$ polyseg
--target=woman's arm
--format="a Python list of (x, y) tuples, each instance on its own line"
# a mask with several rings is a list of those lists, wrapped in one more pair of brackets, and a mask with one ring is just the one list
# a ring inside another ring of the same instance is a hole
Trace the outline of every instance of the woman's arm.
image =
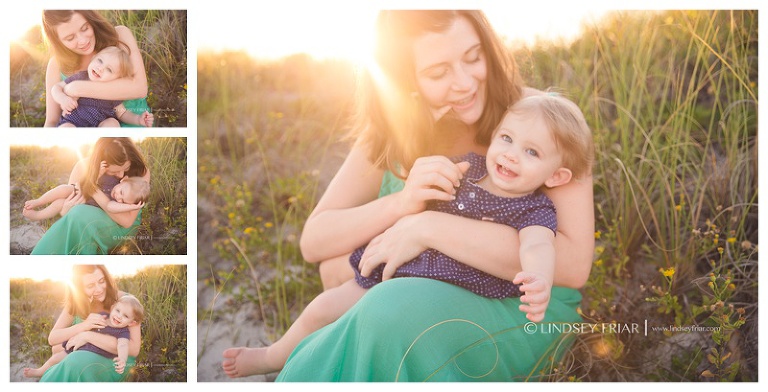
[[(412, 259), (427, 248), (433, 248), (460, 262), (501, 278), (511, 280), (522, 270), (519, 256), (520, 242), (518, 232), (508, 226), (432, 211), (424, 212), (403, 218), (381, 235), (371, 241), (360, 265), (390, 263), (400, 265)], [(592, 188), (592, 178), (583, 180), (574, 181), (547, 191), (557, 210), (558, 229), (555, 239), (556, 258), (553, 285), (580, 289), (586, 282), (591, 268), (594, 248), (594, 218)]]
[(300, 244), (304, 258), (310, 262), (318, 262), (349, 253), (358, 247), (363, 245), (395, 223), (401, 217), (424, 210), (427, 200), (450, 198), (459, 179), (468, 166), (454, 164), (445, 157), (429, 157), (418, 160), (414, 166), (402, 191), (377, 199), (384, 172), (369, 161), (365, 149), (358, 142), (352, 149), (305, 224)]
[(109, 207), (113, 206), (109, 203), (117, 203), (111, 201), (102, 191), (98, 190), (91, 196), (96, 202), (115, 223), (125, 228), (130, 228), (133, 224), (138, 216), (140, 208), (134, 208), (133, 210), (120, 212), (115, 212)]
[(331, 182), (315, 208), (308, 218), (303, 229), (300, 244), (303, 257), (309, 262), (318, 262), (350, 252), (364, 244), (396, 221), (400, 217), (387, 210), (386, 200), (377, 198), (383, 175), (383, 170), (374, 167), (368, 160), (364, 149), (355, 144)]
[[(79, 333), (69, 339), (67, 346), (76, 350), (88, 342), (106, 351), (116, 355), (118, 354), (118, 338), (102, 333), (88, 330)], [(140, 350), (141, 342), (140, 325), (134, 325), (129, 327), (130, 337), (130, 341), (128, 347), (128, 355), (136, 357)]]
[(53, 346), (58, 345), (81, 333), (88, 331), (93, 328), (107, 326), (103, 316), (96, 314), (91, 314), (87, 319), (80, 323), (73, 325), (74, 316), (63, 310), (54, 325), (49, 335), (48, 342)]
[(46, 127), (57, 127), (62, 114), (62, 110), (60, 104), (56, 102), (51, 93), (54, 86), (60, 82), (61, 82), (61, 73), (59, 65), (55, 58), (51, 58), (48, 63), (46, 70), (46, 119), (44, 125)]
[(78, 190), (82, 182), (83, 177), (84, 177), (87, 170), (88, 158), (83, 158), (76, 163), (71, 171), (68, 183), (71, 184), (77, 184)]
[(116, 26), (119, 38), (121, 42), (125, 43), (130, 50), (130, 57), (134, 72), (133, 77), (120, 78), (109, 82), (75, 81), (68, 84), (65, 88), (65, 93), (72, 97), (87, 97), (108, 100), (124, 100), (142, 98), (147, 96), (148, 86), (145, 68), (139, 47), (133, 34), (130, 29), (124, 26)]

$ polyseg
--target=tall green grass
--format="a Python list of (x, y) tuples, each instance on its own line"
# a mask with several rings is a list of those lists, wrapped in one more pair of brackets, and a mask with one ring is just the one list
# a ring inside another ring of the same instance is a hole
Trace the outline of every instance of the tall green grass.
[[(185, 127), (187, 123), (187, 29), (186, 10), (112, 10), (101, 12), (112, 24), (126, 26), (133, 32), (142, 53), (148, 80), (149, 89), (147, 101), (155, 116), (154, 127)], [(45, 71), (49, 55), (38, 26), (31, 27), (23, 40), (11, 42), (11, 127), (41, 127), (45, 120)]]
[[(186, 266), (176, 265), (146, 267), (133, 276), (121, 277), (116, 280), (120, 290), (136, 296), (144, 306), (146, 319), (142, 324), (142, 341), (141, 350), (129, 380), (148, 382), (185, 382), (187, 378), (186, 350), (187, 346), (187, 286)], [(27, 279), (12, 279), (10, 283), (10, 324), (12, 364), (21, 363), (31, 367), (38, 367), (50, 357), (51, 349), (47, 339), (52, 326), (62, 309), (65, 287), (63, 283), (47, 281), (35, 281)]]
[[(585, 113), (596, 143), (594, 178), (597, 247), (581, 310), (586, 322), (711, 327), (719, 331), (680, 333), (671, 332), (582, 334), (567, 357), (550, 368), (551, 381), (660, 381), (757, 380), (757, 11), (613, 12), (570, 43), (541, 42), (531, 46), (511, 48), (528, 85), (542, 89), (552, 87), (575, 101)], [(279, 335), (284, 325), (280, 320), (293, 319), (310, 293), (320, 289), (314, 269), (302, 262), (295, 243), (305, 218), (335, 170), (323, 170), (317, 179), (306, 171), (326, 164), (328, 156), (344, 154), (346, 146), (334, 144), (354, 93), (350, 66), (308, 60), (300, 55), (273, 63), (257, 62), (239, 53), (201, 54), (199, 60), (199, 199), (206, 203), (198, 215), (207, 236), (199, 236), (200, 282), (238, 301), (253, 301), (264, 309), (264, 322)], [(212, 309), (201, 309), (201, 314), (216, 317)], [(286, 276), (278, 271), (298, 271)]]
[[(213, 206), (210, 210), (198, 211), (199, 225), (215, 232), (215, 239), (200, 241), (199, 252), (201, 270), (205, 270), (203, 283), (233, 296), (235, 306), (243, 301), (252, 301), (259, 305), (259, 313), (274, 338), (282, 333), (303, 308), (321, 290), (314, 267), (303, 261), (297, 244), (303, 224), (318, 199), (325, 162), (334, 157), (340, 149), (336, 145), (347, 104), (351, 98), (352, 81), (349, 66), (338, 62), (315, 63), (305, 56), (294, 56), (275, 63), (259, 63), (239, 53), (200, 56), (198, 64), (200, 82), (198, 130), (198, 187), (201, 204)], [(216, 317), (209, 311), (204, 311), (205, 317)], [(350, 90), (343, 91), (343, 82)]]
[[(651, 349), (656, 340), (636, 342), (619, 335), (611, 348), (614, 368), (610, 370), (592, 368), (582, 377), (612, 380), (640, 380), (658, 378), (671, 381), (718, 379), (756, 380), (756, 353), (749, 347), (756, 342), (757, 258), (757, 11), (680, 11), (659, 13), (620, 12), (585, 30), (581, 38), (569, 46), (533, 50), (527, 57), (528, 80), (541, 87), (556, 86), (566, 91), (585, 111), (597, 144), (595, 187), (599, 252), (586, 293), (587, 303), (582, 309), (595, 321), (638, 321), (640, 313), (652, 323), (667, 325), (708, 325), (722, 327), (723, 337), (713, 333), (707, 346), (674, 353), (677, 358), (690, 357), (690, 361), (659, 363), (663, 374), (635, 374), (632, 369), (653, 358), (638, 354), (638, 348)], [(729, 343), (730, 337), (739, 335), (739, 346)], [(717, 287), (731, 285), (727, 292), (718, 292)], [(726, 362), (717, 360), (728, 355)], [(706, 284), (714, 276), (713, 285)]]

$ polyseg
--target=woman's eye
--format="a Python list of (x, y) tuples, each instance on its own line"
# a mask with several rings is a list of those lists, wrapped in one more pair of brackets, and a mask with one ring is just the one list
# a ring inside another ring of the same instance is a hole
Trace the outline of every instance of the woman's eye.
[(468, 63), (475, 63), (481, 60), (483, 55), (483, 51), (478, 47), (475, 51), (468, 53), (466, 57), (465, 56), (465, 61)]
[(439, 70), (441, 71), (436, 71), (432, 72), (427, 75), (429, 79), (436, 80), (438, 80), (442, 78), (446, 75), (447, 71), (445, 70)]

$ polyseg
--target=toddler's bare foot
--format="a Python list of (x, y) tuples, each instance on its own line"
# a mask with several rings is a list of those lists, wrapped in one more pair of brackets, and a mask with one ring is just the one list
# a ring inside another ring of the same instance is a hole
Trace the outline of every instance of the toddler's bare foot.
[(283, 365), (270, 363), (266, 347), (251, 348), (247, 347), (237, 347), (228, 349), (223, 352), (224, 359), (222, 362), (222, 367), (225, 373), (231, 378), (244, 377), (259, 374), (265, 374), (280, 371)]
[(35, 368), (37, 369), (29, 368), (25, 368), (24, 367), (23, 372), (24, 377), (33, 378), (40, 378), (45, 372), (46, 371), (41, 368)]
[(35, 210), (30, 208), (30, 209), (25, 208), (22, 212), (22, 215), (29, 220), (33, 221), (37, 221), (42, 220), (40, 211)]
[(25, 210), (30, 209), (34, 209), (40, 206), (41, 204), (38, 199), (30, 199), (32, 200), (25, 201), (24, 208)]

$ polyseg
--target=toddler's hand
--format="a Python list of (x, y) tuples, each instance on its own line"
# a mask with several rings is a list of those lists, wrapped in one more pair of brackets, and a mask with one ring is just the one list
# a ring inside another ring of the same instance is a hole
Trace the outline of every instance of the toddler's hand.
[(121, 374), (125, 371), (126, 361), (117, 357), (113, 359), (114, 364), (116, 373)]
[(154, 117), (152, 113), (145, 111), (140, 117), (140, 124), (144, 126), (145, 127), (152, 127), (154, 121)]
[(531, 321), (535, 322), (539, 322), (543, 320), (551, 295), (551, 284), (540, 275), (535, 273), (522, 271), (515, 276), (512, 283), (521, 284), (520, 289), (524, 294), (521, 298), (522, 305), (518, 308), (523, 312), (526, 313), (526, 317)]
[(76, 98), (69, 97), (67, 96), (61, 103), (62, 112), (66, 115), (70, 113), (78, 107), (78, 102)]

